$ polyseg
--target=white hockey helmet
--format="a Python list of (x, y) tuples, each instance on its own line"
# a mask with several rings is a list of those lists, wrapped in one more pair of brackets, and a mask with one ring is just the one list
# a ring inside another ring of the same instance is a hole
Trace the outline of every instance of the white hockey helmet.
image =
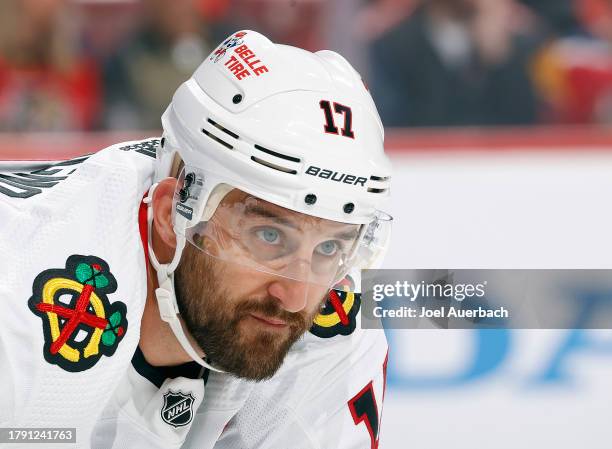
[[(360, 76), (345, 59), (335, 52), (325, 50), (313, 53), (290, 46), (276, 44), (257, 32), (247, 30), (235, 33), (222, 43), (178, 89), (162, 118), (164, 134), (157, 156), (156, 182), (171, 175), (178, 156), (184, 165), (175, 197), (174, 229), (177, 235), (177, 249), (172, 263), (160, 267), (151, 251), (161, 284), (177, 267), (186, 240), (203, 249), (198, 243), (203, 223), (209, 223), (218, 212), (222, 199), (234, 188), (245, 193), (244, 199), (275, 205), (283, 210), (319, 219), (313, 226), (320, 226), (320, 222), (350, 224), (359, 228), (358, 237), (345, 253), (338, 269), (325, 279), (329, 287), (351, 268), (374, 267), (389, 242), (391, 217), (379, 210), (389, 193), (391, 165), (383, 150), (384, 130), (374, 103)], [(286, 268), (271, 267), (262, 260), (249, 261), (254, 268), (298, 280), (311, 281)], [(243, 202), (227, 212), (237, 215), (244, 214), (248, 206)], [(215, 238), (209, 231), (206, 237)]]

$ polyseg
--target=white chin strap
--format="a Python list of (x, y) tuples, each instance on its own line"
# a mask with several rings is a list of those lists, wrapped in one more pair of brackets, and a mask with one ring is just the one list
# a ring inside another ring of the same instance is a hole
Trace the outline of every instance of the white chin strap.
[(225, 372), (212, 366), (202, 359), (190, 343), (187, 337), (179, 319), (179, 311), (174, 288), (174, 271), (178, 265), (185, 245), (185, 237), (177, 234), (176, 250), (172, 261), (168, 264), (161, 264), (158, 260), (154, 252), (152, 245), (152, 233), (153, 211), (152, 200), (154, 192), (158, 185), (156, 182), (150, 189), (147, 197), (143, 200), (147, 207), (148, 246), (149, 258), (152, 265), (156, 271), (159, 285), (155, 292), (161, 319), (169, 325), (181, 346), (185, 351), (195, 362), (204, 367), (217, 372)]

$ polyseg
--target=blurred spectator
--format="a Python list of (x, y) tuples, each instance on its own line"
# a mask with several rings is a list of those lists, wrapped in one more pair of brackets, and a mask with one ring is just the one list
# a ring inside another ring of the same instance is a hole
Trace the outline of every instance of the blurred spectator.
[(529, 39), (530, 35), (531, 16), (526, 8), (511, 0), (423, 0), (410, 17), (376, 40), (371, 47), (371, 83), (373, 94), (378, 103), (383, 121), (387, 126), (435, 126), (532, 124), (536, 117), (536, 100), (527, 69), (532, 50)]
[(560, 36), (573, 35), (581, 32), (581, 27), (576, 15), (576, 0), (520, 0), (520, 2), (526, 5), (538, 15), (545, 29), (540, 31), (553, 35)]
[(104, 123), (106, 127), (114, 129), (157, 129), (161, 128), (160, 117), (170, 101), (176, 86), (185, 81), (210, 52), (217, 39), (204, 21), (201, 11), (206, 9), (199, 0), (143, 0), (143, 21), (141, 26), (110, 58), (105, 68), (104, 77), (106, 104), (104, 116)]
[(578, 15), (583, 25), (595, 38), (612, 44), (612, 0), (576, 0)]
[(240, 29), (251, 29), (263, 33), (274, 42), (297, 46), (312, 51), (317, 51), (325, 46), (324, 30), (326, 17), (337, 7), (337, 1), (312, 0), (233, 0), (232, 7), (232, 13), (226, 18), (227, 24), (231, 27), (230, 32)]
[(93, 126), (99, 107), (99, 84), (96, 65), (83, 54), (75, 18), (65, 0), (1, 0), (0, 5), (0, 130), (22, 131), (87, 130)]
[(372, 40), (377, 38), (389, 29), (395, 26), (413, 12), (417, 0), (376, 0), (369, 3), (362, 8), (358, 16), (357, 25), (361, 38)]
[(549, 121), (560, 123), (587, 124), (595, 123), (612, 124), (612, 0), (576, 0), (576, 6), (579, 20), (586, 33), (579, 34), (552, 41), (538, 54), (533, 67), (533, 72), (541, 97), (545, 99), (547, 104)]

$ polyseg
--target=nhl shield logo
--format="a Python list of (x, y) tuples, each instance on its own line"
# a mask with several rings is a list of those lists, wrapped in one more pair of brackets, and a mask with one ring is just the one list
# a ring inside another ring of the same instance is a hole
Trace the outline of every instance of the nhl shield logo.
[(189, 424), (193, 418), (193, 408), (194, 398), (191, 393), (185, 394), (180, 391), (176, 392), (169, 390), (168, 393), (164, 394), (164, 404), (161, 411), (161, 416), (163, 421), (176, 428)]

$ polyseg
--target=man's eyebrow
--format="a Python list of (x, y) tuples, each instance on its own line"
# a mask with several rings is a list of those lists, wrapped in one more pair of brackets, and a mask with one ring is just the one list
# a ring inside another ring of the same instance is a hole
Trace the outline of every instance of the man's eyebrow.
[(253, 215), (258, 216), (264, 218), (270, 218), (274, 219), (279, 223), (291, 228), (295, 229), (299, 229), (297, 225), (283, 216), (281, 216), (273, 211), (262, 206), (258, 205), (251, 204), (246, 206), (245, 213), (247, 215)]
[[(293, 229), (300, 229), (298, 225), (292, 221), (263, 206), (255, 204), (248, 204), (245, 210), (245, 215), (252, 215), (264, 218), (270, 218), (275, 220), (280, 224), (284, 225)], [(361, 227), (356, 227), (349, 231), (341, 231), (337, 234), (333, 234), (333, 237), (344, 240), (353, 240), (358, 237)]]
[(360, 232), (360, 228), (358, 227), (350, 231), (345, 231), (334, 235), (335, 238), (338, 238), (344, 240), (353, 240), (357, 238), (359, 236)]

